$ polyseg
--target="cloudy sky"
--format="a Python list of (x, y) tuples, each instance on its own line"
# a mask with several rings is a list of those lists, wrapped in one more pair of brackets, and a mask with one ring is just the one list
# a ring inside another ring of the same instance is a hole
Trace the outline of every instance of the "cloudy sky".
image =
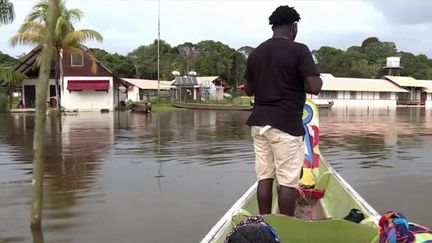
[[(395, 42), (399, 50), (408, 51), (417, 54), (425, 54), (432, 58), (432, 1), (428, 0), (313, 0), (291, 1), (265, 0), (161, 0), (161, 37), (173, 46), (189, 41), (194, 43), (206, 39), (218, 40), (234, 48), (238, 48), (246, 45), (255, 46), (271, 36), (271, 30), (268, 24), (268, 17), (275, 8), (280, 5), (287, 5), (294, 6), (301, 16), (297, 41), (310, 45), (310, 49), (317, 49), (324, 45), (345, 49), (354, 45), (360, 45), (363, 40), (370, 36), (375, 36), (384, 41), (391, 41)], [(96, 30), (104, 36), (104, 43), (86, 43), (90, 47), (101, 48), (111, 52), (126, 54), (139, 46), (148, 44), (157, 38), (157, 24), (158, 2), (154, 0), (67, 0), (67, 7), (72, 8), (78, 8), (84, 11), (84, 18), (76, 25), (76, 29), (87, 28)], [(30, 47), (17, 47), (13, 48), (8, 45), (8, 40), (17, 30), (24, 18), (36, 1), (32, 0), (9, 0), (15, 5), (16, 19), (12, 24), (0, 26), (0, 51), (15, 56), (28, 51)]]

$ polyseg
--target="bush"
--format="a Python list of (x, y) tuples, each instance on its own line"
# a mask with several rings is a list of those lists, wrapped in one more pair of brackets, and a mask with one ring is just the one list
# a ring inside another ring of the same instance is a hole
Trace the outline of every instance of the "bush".
[(8, 110), (8, 99), (6, 95), (0, 93), (0, 112), (7, 112)]

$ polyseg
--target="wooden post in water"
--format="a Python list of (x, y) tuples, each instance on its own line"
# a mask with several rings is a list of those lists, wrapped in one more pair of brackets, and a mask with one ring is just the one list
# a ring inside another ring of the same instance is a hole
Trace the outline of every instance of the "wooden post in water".
[(34, 152), (33, 167), (33, 179), (32, 183), (33, 187), (33, 194), (31, 214), (31, 228), (35, 230), (41, 229), (43, 201), (43, 170), (44, 148), (46, 117), (46, 106), (48, 83), (50, 77), (53, 54), (54, 24), (58, 9), (58, 0), (50, 0), (48, 11), (48, 16), (46, 21), (44, 41), (43, 42), (43, 48), (41, 54), (41, 62), (39, 74), (39, 79), (37, 85), (36, 110), (35, 122), (34, 141), (33, 148)]

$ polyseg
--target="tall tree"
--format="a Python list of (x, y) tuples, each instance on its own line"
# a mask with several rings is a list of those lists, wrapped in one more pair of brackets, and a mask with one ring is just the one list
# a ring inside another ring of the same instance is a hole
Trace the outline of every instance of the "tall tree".
[[(53, 52), (54, 52), (55, 67), (56, 93), (58, 105), (58, 111), (60, 115), (61, 105), (59, 83), (62, 62), (61, 57), (63, 50), (69, 53), (78, 53), (82, 54), (82, 44), (88, 40), (95, 40), (101, 42), (103, 39), (99, 33), (93, 30), (87, 29), (75, 30), (73, 24), (81, 19), (83, 15), (82, 11), (78, 9), (66, 9), (65, 0), (58, 0), (58, 4), (56, 8), (54, 42)], [(34, 6), (17, 32), (10, 40), (10, 44), (14, 46), (18, 44), (24, 44), (37, 45), (41, 44), (44, 39), (44, 34), (46, 31), (46, 26), (48, 7), (50, 6), (51, 0), (42, 0)], [(96, 67), (95, 61), (93, 66)]]
[(313, 55), (314, 55), (317, 61), (317, 65), (321, 73), (330, 73), (336, 76), (340, 76), (344, 74), (341, 70), (342, 68), (343, 58), (343, 51), (329, 46), (324, 46), (317, 50), (318, 51), (313, 51)]
[(374, 77), (380, 77), (383, 73), (383, 69), (385, 66), (387, 57), (395, 56), (397, 53), (396, 45), (392, 42), (382, 42), (376, 37), (369, 37), (362, 42), (361, 49), (363, 53), (367, 55), (368, 60), (369, 64), (375, 73)]
[(46, 104), (48, 84), (50, 76), (52, 59), (54, 54), (53, 50), (55, 41), (55, 24), (58, 17), (58, 5), (60, 0), (51, 0), (47, 5), (45, 17), (44, 31), (40, 33), (44, 36), (42, 43), (43, 47), (40, 59), (41, 63), (39, 71), (39, 76), (36, 103), (36, 115), (34, 137), (34, 151), (33, 174), (33, 198), (31, 214), (31, 229), (41, 229), (43, 201), (43, 169), (44, 149), (46, 114)]
[(187, 42), (183, 44), (178, 46), (177, 48), (180, 56), (185, 65), (184, 72), (187, 73), (190, 71), (195, 69), (195, 64), (200, 55), (199, 51), (195, 45), (190, 42)]
[(196, 45), (200, 53), (200, 57), (197, 62), (196, 66), (196, 70), (199, 75), (209, 75), (220, 76), (224, 79), (229, 81), (233, 81), (231, 72), (234, 64), (234, 57), (237, 52), (233, 49), (223, 43), (210, 40), (206, 40), (198, 43)]
[(12, 22), (13, 21), (15, 17), (13, 4), (7, 0), (0, 0), (0, 25), (4, 24), (8, 24)]
[(234, 84), (235, 89), (237, 89), (239, 85), (239, 84), (244, 83), (244, 75), (246, 68), (246, 57), (244, 53), (240, 52), (236, 52), (234, 55), (233, 60), (234, 60), (231, 72), (233, 81), (230, 83)]
[[(151, 79), (156, 80), (157, 78), (157, 40), (149, 45), (142, 45), (127, 55), (129, 57), (135, 60), (140, 76), (139, 78)], [(162, 40), (160, 42), (160, 76), (162, 80), (168, 80), (172, 78), (171, 72), (179, 68), (180, 64), (178, 62), (178, 54), (177, 49), (172, 47), (166, 41)]]
[(119, 76), (127, 78), (131, 78), (136, 76), (135, 66), (134, 65), (134, 61), (126, 56), (121, 55), (116, 53), (113, 54), (101, 49), (95, 48), (90, 48), (91, 51), (97, 60), (99, 61)]
[(253, 47), (247, 46), (244, 46), (240, 47), (237, 51), (241, 53), (247, 58), (254, 49)]
[[(23, 80), (25, 76), (9, 70), (3, 68), (10, 68), (14, 64), (16, 60), (8, 55), (0, 52), (0, 85), (2, 85), (6, 93), (9, 97), (9, 109), (13, 108), (12, 107), (13, 91), (16, 84)], [(7, 0), (0, 0), (0, 25), (4, 24), (8, 24), (12, 22), (15, 17), (13, 4)]]

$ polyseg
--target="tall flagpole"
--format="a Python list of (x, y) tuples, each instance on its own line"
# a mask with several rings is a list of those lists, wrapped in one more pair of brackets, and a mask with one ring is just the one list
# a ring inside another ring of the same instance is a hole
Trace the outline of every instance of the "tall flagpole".
[(160, 0), (158, 0), (158, 33), (157, 50), (157, 56), (158, 54), (157, 63), (158, 81), (158, 86), (157, 90), (158, 102), (160, 102)]

